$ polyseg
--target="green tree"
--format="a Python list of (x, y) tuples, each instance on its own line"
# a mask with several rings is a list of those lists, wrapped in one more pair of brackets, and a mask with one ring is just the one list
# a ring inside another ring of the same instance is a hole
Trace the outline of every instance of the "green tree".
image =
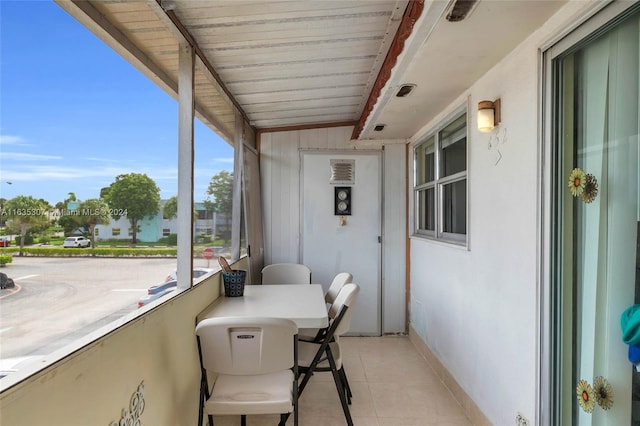
[(105, 201), (98, 199), (89, 199), (80, 203), (78, 208), (79, 212), (79, 216), (76, 216), (78, 222), (81, 227), (85, 228), (90, 238), (92, 247), (95, 247), (94, 234), (96, 225), (101, 224), (107, 224), (110, 222), (109, 207)]
[(205, 205), (208, 210), (212, 210), (219, 213), (224, 213), (231, 214), (232, 210), (233, 190), (233, 174), (225, 170), (223, 170), (213, 176), (208, 186), (207, 193), (208, 195), (205, 201)]
[(77, 216), (71, 214), (64, 208), (60, 210), (62, 213), (58, 220), (58, 225), (62, 227), (65, 235), (69, 235), (73, 233), (80, 225), (77, 219)]
[(8, 200), (0, 196), (0, 228), (5, 226), (5, 219), (6, 221), (5, 212), (5, 208), (7, 201)]
[(108, 191), (107, 202), (109, 206), (113, 211), (112, 217), (116, 220), (125, 215), (131, 224), (132, 232), (132, 244), (137, 244), (137, 234), (140, 221), (145, 217), (155, 215), (159, 212), (160, 206), (160, 190), (154, 181), (145, 174), (130, 173), (117, 176), (115, 181), (111, 184)]
[[(167, 200), (164, 205), (162, 211), (164, 219), (171, 219), (177, 217), (178, 201), (177, 196), (173, 196)], [(193, 216), (196, 221), (198, 214), (194, 207)]]
[(102, 187), (100, 191), (100, 199), (107, 201), (110, 189), (110, 187)]
[(31, 196), (20, 195), (7, 201), (5, 208), (5, 212), (8, 224), (10, 228), (20, 235), (20, 256), (23, 255), (22, 250), (24, 246), (25, 238), (28, 231), (35, 232), (46, 229), (50, 224), (46, 214), (48, 206), (40, 200), (35, 199)]
[(173, 196), (167, 200), (164, 205), (163, 210), (163, 218), (166, 219), (171, 219), (177, 216), (177, 196)]

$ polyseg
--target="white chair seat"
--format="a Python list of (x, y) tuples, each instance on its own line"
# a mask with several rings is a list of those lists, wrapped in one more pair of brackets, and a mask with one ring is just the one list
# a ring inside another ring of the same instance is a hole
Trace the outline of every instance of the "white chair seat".
[(301, 328), (298, 333), (299, 339), (300, 340), (304, 340), (309, 341), (313, 340), (316, 336), (319, 330), (318, 328)]
[(247, 415), (256, 414), (275, 414), (293, 411), (291, 385), (293, 378), (293, 373), (290, 369), (273, 373), (255, 376), (219, 375), (216, 379), (211, 396), (205, 404), (206, 410), (221, 415), (236, 414), (240, 411)]

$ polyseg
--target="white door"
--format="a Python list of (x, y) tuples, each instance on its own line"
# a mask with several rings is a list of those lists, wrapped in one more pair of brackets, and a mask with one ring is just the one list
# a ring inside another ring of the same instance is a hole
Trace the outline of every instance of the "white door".
[[(302, 260), (312, 271), (312, 282), (322, 284), (326, 292), (333, 278), (337, 273), (345, 271), (352, 274), (360, 289), (351, 324), (351, 335), (381, 335), (381, 305), (380, 301), (381, 261), (381, 159), (379, 153), (332, 153), (312, 151), (301, 151), (302, 211), (301, 221), (302, 233)], [(355, 160), (355, 182), (350, 185), (336, 185), (330, 183), (331, 173), (331, 160)], [(335, 186), (346, 186), (351, 188), (351, 214), (343, 217), (335, 214)]]

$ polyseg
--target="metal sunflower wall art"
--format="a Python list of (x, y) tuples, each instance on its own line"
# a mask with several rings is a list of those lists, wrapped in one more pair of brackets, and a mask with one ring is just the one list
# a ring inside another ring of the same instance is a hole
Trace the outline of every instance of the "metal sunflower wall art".
[(593, 385), (595, 397), (598, 404), (603, 410), (609, 410), (613, 405), (613, 401), (612, 388), (608, 381), (601, 376), (597, 376), (595, 380)]
[(584, 412), (591, 413), (595, 406), (595, 397), (593, 389), (589, 383), (585, 380), (580, 380), (576, 387), (576, 394), (578, 402)]
[(574, 168), (570, 174), (568, 184), (571, 194), (575, 197), (581, 196), (584, 191), (586, 181), (586, 177), (584, 171), (579, 168)]
[(581, 197), (582, 201), (586, 203), (590, 203), (597, 197), (598, 191), (598, 182), (595, 176), (591, 174), (586, 174), (581, 168), (574, 168), (570, 174), (568, 184), (569, 192), (575, 197)]
[(582, 200), (586, 203), (590, 203), (597, 197), (598, 191), (598, 183), (596, 178), (591, 174), (586, 174), (584, 190), (581, 196)]

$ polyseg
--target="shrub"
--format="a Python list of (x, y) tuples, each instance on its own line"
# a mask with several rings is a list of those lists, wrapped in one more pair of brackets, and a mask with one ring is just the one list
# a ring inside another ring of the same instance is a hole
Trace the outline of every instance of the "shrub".
[[(177, 254), (177, 248), (128, 248), (114, 247), (86, 248), (82, 249), (78, 248), (46, 247), (24, 247), (22, 253), (27, 256), (46, 256), (55, 257), (59, 256), (66, 257), (175, 257)], [(19, 253), (19, 247), (9, 247), (6, 252)]]
[(13, 259), (13, 257), (12, 255), (8, 255), (0, 254), (0, 266), (3, 266), (9, 263), (12, 263)]
[[(28, 233), (27, 233), (24, 238), (24, 242), (25, 246), (28, 245), (30, 245), (34, 243), (34, 237), (32, 234)], [(21, 236), (20, 235), (16, 235), (18, 236), (15, 236), (15, 245), (18, 246), (20, 245)]]

